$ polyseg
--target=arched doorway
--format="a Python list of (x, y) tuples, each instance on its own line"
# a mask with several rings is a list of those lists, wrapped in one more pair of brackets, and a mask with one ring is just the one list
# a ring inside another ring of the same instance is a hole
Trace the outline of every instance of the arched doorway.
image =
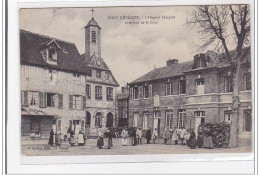
[(90, 127), (91, 121), (91, 116), (90, 112), (86, 111), (86, 127)]
[(107, 118), (106, 127), (113, 127), (113, 115), (110, 111), (107, 115)]

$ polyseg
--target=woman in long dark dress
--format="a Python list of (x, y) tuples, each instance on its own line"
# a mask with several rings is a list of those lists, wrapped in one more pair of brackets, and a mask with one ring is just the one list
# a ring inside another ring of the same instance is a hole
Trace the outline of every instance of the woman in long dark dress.
[(189, 142), (188, 146), (192, 149), (195, 149), (197, 145), (196, 144), (196, 135), (192, 129), (191, 131), (189, 141)]
[(198, 135), (197, 140), (197, 144), (198, 148), (201, 148), (203, 145), (203, 136), (201, 132), (199, 132)]
[(50, 132), (49, 143), (48, 144), (52, 146), (53, 146), (53, 142), (54, 132), (52, 128)]
[(103, 149), (104, 143), (103, 137), (103, 133), (99, 130), (98, 129), (98, 134), (97, 145), (99, 149)]
[(151, 129), (150, 127), (147, 131), (146, 135), (147, 143), (148, 144), (150, 144), (151, 136)]

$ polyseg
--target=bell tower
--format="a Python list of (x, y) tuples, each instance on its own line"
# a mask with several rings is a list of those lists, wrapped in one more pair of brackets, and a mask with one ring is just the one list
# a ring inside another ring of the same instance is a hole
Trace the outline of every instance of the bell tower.
[(85, 27), (85, 59), (89, 59), (94, 53), (97, 58), (101, 58), (101, 29), (100, 27), (95, 20), (93, 16), (93, 13), (94, 11), (92, 7), (92, 17), (91, 19)]

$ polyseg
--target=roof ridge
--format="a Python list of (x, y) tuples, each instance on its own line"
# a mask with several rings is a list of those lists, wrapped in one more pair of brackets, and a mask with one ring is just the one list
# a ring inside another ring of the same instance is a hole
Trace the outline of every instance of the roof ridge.
[(21, 29), (19, 30), (30, 34), (36, 35), (41, 37), (46, 38), (57, 40), (63, 42), (71, 44), (74, 44), (75, 46), (75, 43), (63, 40), (53, 37), (41, 34), (32, 32), (27, 30)]

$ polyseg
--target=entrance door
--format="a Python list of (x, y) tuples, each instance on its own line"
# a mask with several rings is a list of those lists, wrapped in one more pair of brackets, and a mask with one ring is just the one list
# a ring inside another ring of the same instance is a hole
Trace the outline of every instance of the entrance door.
[(196, 111), (195, 114), (195, 126), (194, 131), (196, 135), (197, 137), (198, 135), (198, 128), (200, 124), (204, 124), (205, 122), (205, 111)]
[(40, 118), (32, 118), (30, 122), (30, 132), (35, 134), (35, 136), (40, 136)]
[(154, 123), (153, 127), (155, 130), (156, 128), (159, 135), (160, 127), (160, 118), (154, 118)]
[(106, 128), (107, 127), (113, 127), (113, 114), (112, 113), (108, 113), (107, 116)]

